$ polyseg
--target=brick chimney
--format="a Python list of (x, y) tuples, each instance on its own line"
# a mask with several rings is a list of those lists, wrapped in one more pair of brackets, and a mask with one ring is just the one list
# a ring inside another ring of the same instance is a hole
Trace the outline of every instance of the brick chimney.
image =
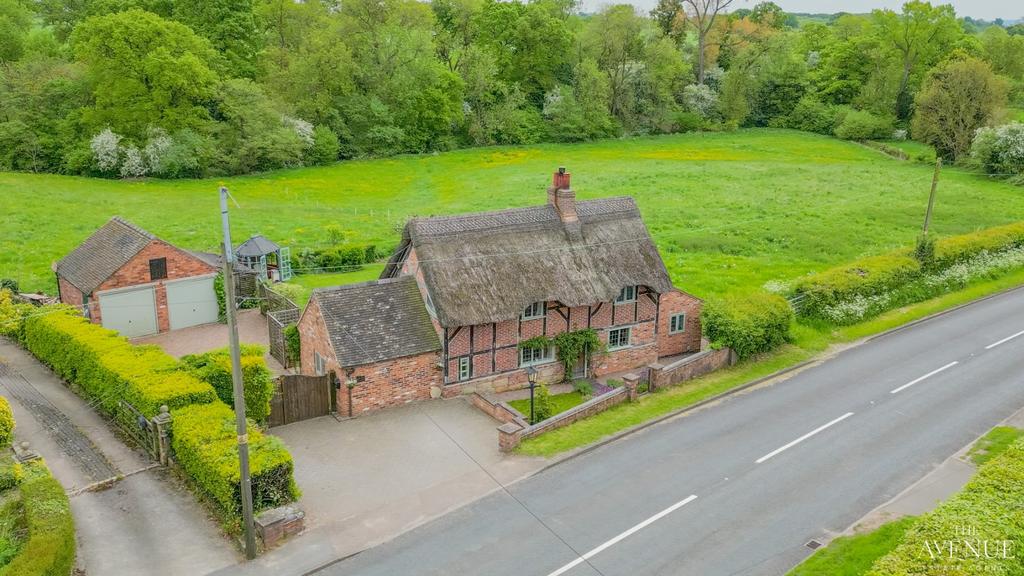
[(575, 194), (570, 185), (570, 175), (564, 167), (560, 167), (553, 175), (552, 185), (548, 189), (548, 204), (554, 207), (564, 225), (567, 232), (572, 239), (579, 239), (581, 235), (581, 230), (575, 204)]

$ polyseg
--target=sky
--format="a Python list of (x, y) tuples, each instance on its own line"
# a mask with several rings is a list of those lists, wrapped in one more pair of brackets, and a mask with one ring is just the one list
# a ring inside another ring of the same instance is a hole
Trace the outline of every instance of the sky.
[[(905, 0), (773, 0), (787, 12), (830, 13), (843, 11), (854, 13), (865, 13), (877, 8), (889, 8), (898, 10)], [(953, 5), (958, 15), (990, 20), (1000, 17), (1008, 20), (1024, 18), (1024, 2), (1018, 0), (932, 0), (932, 4), (949, 3)], [(628, 1), (644, 11), (650, 10), (658, 0), (582, 0), (582, 7), (588, 11), (595, 10), (606, 4), (613, 4)], [(730, 9), (753, 7), (759, 0), (734, 0)]]

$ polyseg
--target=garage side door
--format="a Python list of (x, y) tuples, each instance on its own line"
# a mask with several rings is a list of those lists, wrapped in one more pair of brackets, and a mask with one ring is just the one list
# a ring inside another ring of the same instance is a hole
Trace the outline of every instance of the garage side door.
[(170, 329), (174, 330), (202, 324), (216, 322), (218, 318), (218, 307), (213, 286), (214, 277), (207, 277), (169, 282), (165, 284), (169, 315)]
[(153, 286), (140, 289), (98, 294), (100, 307), (102, 326), (116, 330), (126, 337), (137, 337), (156, 333), (158, 329), (155, 298)]

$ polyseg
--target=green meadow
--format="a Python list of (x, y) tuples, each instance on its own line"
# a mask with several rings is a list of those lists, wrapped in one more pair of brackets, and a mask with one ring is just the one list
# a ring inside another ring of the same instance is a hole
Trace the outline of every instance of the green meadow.
[[(349, 242), (375, 243), (387, 251), (397, 243), (403, 223), (412, 216), (439, 215), (533, 205), (544, 202), (551, 171), (566, 165), (579, 199), (626, 195), (635, 197), (676, 285), (702, 297), (762, 285), (769, 280), (785, 281), (856, 257), (914, 243), (924, 212), (933, 170), (925, 164), (896, 160), (861, 145), (812, 134), (784, 130), (756, 129), (725, 133), (703, 133), (610, 140), (582, 144), (479, 148), (439, 154), (341, 162), (327, 167), (288, 170), (237, 178), (171, 181), (124, 181), (0, 172), (0, 277), (15, 277), (26, 290), (54, 290), (51, 265), (112, 216), (121, 215), (165, 239), (191, 249), (215, 251), (220, 237), (217, 186), (227, 185), (239, 204), (231, 209), (234, 239), (238, 242), (257, 232), (295, 249), (325, 243), (324, 225), (341, 224)], [(1024, 189), (987, 179), (957, 168), (943, 171), (932, 227), (938, 234), (953, 234), (1024, 219)]]

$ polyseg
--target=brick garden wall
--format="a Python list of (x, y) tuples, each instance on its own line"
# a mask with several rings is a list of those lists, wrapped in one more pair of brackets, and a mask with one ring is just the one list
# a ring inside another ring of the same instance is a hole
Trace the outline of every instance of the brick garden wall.
[(722, 348), (717, 350), (707, 350), (681, 360), (670, 365), (663, 366), (659, 364), (652, 365), (649, 374), (650, 381), (653, 387), (661, 388), (677, 384), (734, 364), (737, 358), (730, 348)]

